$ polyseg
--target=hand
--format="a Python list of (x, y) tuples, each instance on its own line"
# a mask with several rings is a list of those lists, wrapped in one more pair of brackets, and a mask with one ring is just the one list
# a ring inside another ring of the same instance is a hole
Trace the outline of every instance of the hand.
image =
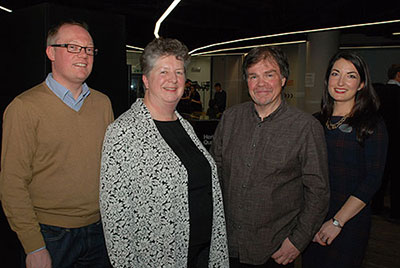
[(300, 252), (291, 242), (287, 237), (283, 242), (281, 246), (271, 257), (274, 259), (276, 263), (284, 265), (291, 263), (299, 256)]
[(316, 242), (323, 246), (330, 245), (337, 236), (341, 231), (341, 228), (334, 226), (332, 220), (328, 220), (321, 226), (320, 230), (316, 233), (314, 237), (313, 242)]
[(26, 268), (50, 268), (52, 267), (51, 258), (49, 253), (47, 249), (43, 249), (34, 253), (28, 254), (26, 258)]

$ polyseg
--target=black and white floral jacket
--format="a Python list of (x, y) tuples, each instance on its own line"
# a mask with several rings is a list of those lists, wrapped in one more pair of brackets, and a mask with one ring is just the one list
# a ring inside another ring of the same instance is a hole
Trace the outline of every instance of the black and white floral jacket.
[[(162, 137), (142, 99), (138, 99), (131, 107), (108, 127), (103, 146), (100, 182), (100, 208), (107, 248), (111, 262), (114, 267), (138, 267), (142, 268), (169, 267), (178, 268), (187, 266), (187, 259), (189, 239), (188, 180), (186, 169)], [(229, 267), (225, 220), (221, 192), (215, 162), (197, 137), (191, 125), (176, 112), (178, 119), (196, 145), (208, 160), (212, 169), (213, 215), (212, 233), (209, 260), (209, 267)]]

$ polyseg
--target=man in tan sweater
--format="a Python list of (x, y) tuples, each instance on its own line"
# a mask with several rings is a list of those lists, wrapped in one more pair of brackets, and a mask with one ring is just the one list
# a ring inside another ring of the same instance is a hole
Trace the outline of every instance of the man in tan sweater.
[(99, 197), (99, 173), (102, 142), (106, 128), (113, 119), (111, 104), (107, 96), (87, 86), (85, 81), (91, 72), (94, 58), (97, 51), (85, 24), (71, 21), (61, 23), (49, 30), (46, 53), (52, 64), (52, 71), (44, 82), (22, 93), (11, 102), (4, 113), (0, 185), (0, 198), (11, 228), (16, 232), (26, 254), (26, 267), (33, 267), (97, 267), (109, 267), (100, 218), (98, 201)]

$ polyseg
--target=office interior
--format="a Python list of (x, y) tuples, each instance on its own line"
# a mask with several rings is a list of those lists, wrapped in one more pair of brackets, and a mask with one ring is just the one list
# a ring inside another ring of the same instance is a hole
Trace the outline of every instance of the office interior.
[[(130, 20), (126, 15), (108, 11), (110, 3), (106, 3), (104, 9), (91, 9), (75, 0), (69, 6), (67, 1), (56, 1), (52, 2), (34, 1), (33, 6), (25, 1), (24, 6), (10, 13), (0, 12), (0, 31), (2, 38), (0, 49), (3, 53), (0, 68), (0, 76), (3, 84), (0, 91), (0, 108), (1, 114), (12, 99), (23, 91), (43, 81), (51, 67), (45, 55), (46, 32), (49, 26), (62, 19), (73, 18), (84, 20), (89, 24), (91, 33), (100, 52), (96, 57), (92, 74), (87, 80), (88, 85), (105, 93), (112, 100), (115, 118), (127, 110), (137, 97), (143, 97), (139, 59), (142, 50), (126, 46), (133, 40), (137, 40), (140, 49), (154, 37), (151, 30), (143, 34), (143, 28), (134, 37), (132, 27), (127, 26)], [(391, 64), (400, 63), (400, 35), (391, 35), (387, 33), (388, 24), (341, 28), (329, 27), (325, 29), (316, 22), (315, 29), (322, 28), (319, 31), (260, 39), (251, 43), (241, 42), (229, 46), (236, 47), (274, 44), (280, 46), (288, 56), (290, 68), (290, 75), (283, 95), (288, 103), (311, 114), (319, 110), (322, 90), (324, 86), (324, 74), (330, 57), (338, 50), (350, 50), (356, 52), (364, 58), (367, 63), (374, 83), (387, 83), (387, 69)], [(208, 118), (206, 114), (208, 103), (215, 93), (214, 84), (220, 82), (227, 95), (227, 107), (250, 100), (246, 84), (243, 80), (241, 67), (245, 54), (251, 48), (244, 48), (202, 54), (193, 52), (191, 62), (186, 71), (186, 77), (198, 84), (203, 108), (203, 114), (188, 117), (204, 144), (209, 147), (218, 120)], [(400, 224), (387, 222), (381, 218), (377, 218), (371, 238), (375, 244), (371, 245), (365, 261), (365, 267), (400, 267)], [(212, 41), (216, 42), (237, 39), (234, 33), (228, 31), (225, 39), (223, 30), (218, 32), (220, 40), (213, 31), (213, 38), (208, 37), (196, 46), (196, 41), (209, 34), (206, 30), (201, 36), (190, 35), (185, 29), (173, 36), (171, 28), (175, 25), (173, 20), (170, 26), (167, 19), (161, 27), (161, 37), (165, 26), (165, 37), (174, 37), (184, 42), (188, 40), (189, 51)], [(3, 259), (10, 260), (10, 267), (17, 267), (19, 246), (16, 238), (9, 228), (2, 211), (0, 216), (1, 250)], [(374, 21), (393, 21), (390, 32), (400, 32), (400, 15), (393, 17), (393, 11), (387, 16), (376, 17)], [(153, 17), (150, 21), (151, 25), (148, 29), (152, 29), (157, 18)], [(228, 6), (220, 6), (221, 10), (232, 11)], [(390, 247), (391, 255), (384, 252), (385, 247)], [(372, 22), (367, 20), (351, 23), (357, 25), (362, 22)], [(366, 4), (359, 1), (358, 9)], [(206, 5), (211, 1), (203, 1), (202, 6)], [(158, 3), (161, 10), (166, 5)], [(342, 24), (338, 17), (338, 25), (344, 25), (344, 19)], [(137, 21), (137, 28), (141, 28), (140, 21)], [(248, 36), (255, 36), (255, 32), (251, 32)], [(396, 7), (399, 15), (400, 7)], [(279, 13), (285, 10), (275, 10)]]

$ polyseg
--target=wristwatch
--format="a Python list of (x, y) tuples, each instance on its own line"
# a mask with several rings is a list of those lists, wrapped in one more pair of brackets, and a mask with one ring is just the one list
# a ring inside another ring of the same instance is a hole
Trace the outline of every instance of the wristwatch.
[(343, 227), (339, 222), (337, 219), (333, 218), (332, 217), (333, 225), (339, 228), (342, 228)]

